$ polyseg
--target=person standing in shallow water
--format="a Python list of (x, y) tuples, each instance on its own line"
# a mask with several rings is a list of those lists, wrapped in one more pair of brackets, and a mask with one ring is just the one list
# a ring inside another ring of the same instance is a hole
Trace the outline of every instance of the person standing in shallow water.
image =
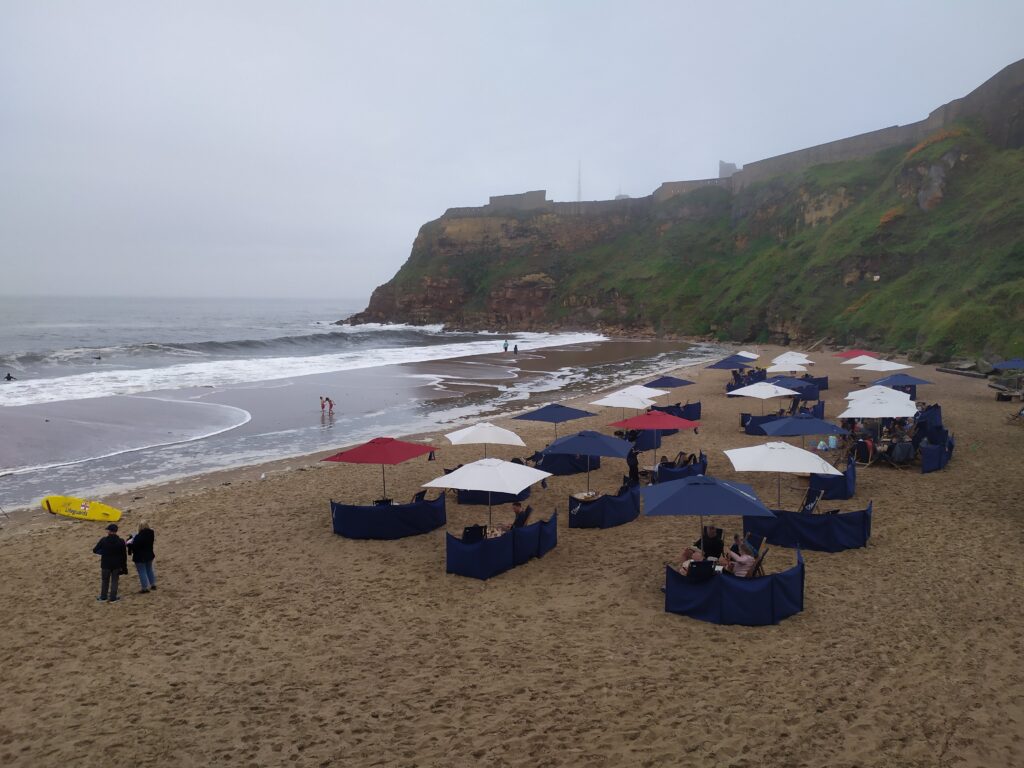
[(334, 410), (334, 401), (329, 397), (325, 398), (328, 409), (328, 414), (333, 416)]
[(506, 352), (507, 354), (509, 346), (507, 338), (503, 343), (503, 350), (505, 354)]
[(121, 598), (117, 597), (119, 576), (127, 572), (127, 553), (125, 541), (117, 535), (118, 528), (116, 524), (111, 523), (107, 527), (108, 534), (98, 542), (92, 552), (101, 556), (101, 594), (96, 598), (100, 601), (116, 602)]
[(324, 396), (320, 396), (320, 401), (321, 413), (323, 414), (325, 410), (326, 404), (326, 400)]
[(131, 556), (137, 570), (140, 582), (140, 594), (157, 589), (155, 574), (153, 563), (155, 556), (154, 552), (155, 534), (147, 522), (140, 522), (138, 532), (128, 540), (127, 545), (128, 552)]

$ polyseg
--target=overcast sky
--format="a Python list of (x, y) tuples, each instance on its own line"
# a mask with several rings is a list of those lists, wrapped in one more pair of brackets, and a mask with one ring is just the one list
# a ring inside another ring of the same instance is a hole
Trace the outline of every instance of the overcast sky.
[(325, 296), (364, 299), (404, 263), (419, 227), (452, 206), (484, 205), (489, 195), (546, 189), (551, 200), (575, 200), (578, 162), (582, 162), (583, 199), (649, 195), (662, 181), (716, 176), (718, 159), (746, 162), (889, 125), (916, 121), (1024, 56), (1024, 1), (896, 2), (705, 2), (409, 1), (151, 2), (0, 0), (0, 294), (111, 294), (229, 296)]

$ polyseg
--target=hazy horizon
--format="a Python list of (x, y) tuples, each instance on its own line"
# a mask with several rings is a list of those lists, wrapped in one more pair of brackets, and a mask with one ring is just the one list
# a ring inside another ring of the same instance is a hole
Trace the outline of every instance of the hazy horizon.
[(406, 261), (418, 228), (451, 207), (483, 205), (489, 196), (545, 188), (551, 200), (575, 200), (579, 163), (584, 200), (649, 195), (662, 181), (716, 177), (718, 160), (744, 163), (896, 124), (910, 123), (972, 90), (1023, 55), (1024, 4), (992, 0), (969, 5), (931, 2), (834, 4), (687, 3), (523, 2), (513, 4), (439, 3), (247, 2), (152, 4), (44, 1), (6, 4), (0, 36), (0, 249), (4, 267), (3, 294), (26, 296), (293, 298), (305, 296), (360, 303)]

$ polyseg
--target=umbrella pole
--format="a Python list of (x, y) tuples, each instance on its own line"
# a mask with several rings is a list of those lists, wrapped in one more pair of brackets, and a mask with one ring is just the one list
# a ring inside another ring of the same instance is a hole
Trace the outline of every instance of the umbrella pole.
[(779, 509), (781, 509), (781, 472), (777, 474), (777, 504)]
[(588, 454), (587, 459), (587, 492), (589, 495), (590, 489), (590, 457)]
[(491, 528), (492, 516), (491, 491), (488, 491), (488, 528)]
[(382, 475), (382, 489), (383, 487), (382, 499), (387, 499), (386, 492), (386, 484), (385, 469), (385, 465), (381, 463)]
[(704, 532), (705, 530), (703, 522), (703, 517), (702, 513), (699, 517), (700, 521), (700, 532), (701, 552), (704, 553), (705, 549), (705, 543)]

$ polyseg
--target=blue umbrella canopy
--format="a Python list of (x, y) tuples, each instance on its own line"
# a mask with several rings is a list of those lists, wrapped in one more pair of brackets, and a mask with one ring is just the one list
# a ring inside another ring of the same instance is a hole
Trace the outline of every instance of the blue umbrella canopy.
[(776, 376), (767, 380), (767, 382), (779, 386), (790, 389), (797, 389), (797, 390), (816, 385), (815, 382), (788, 376)]
[(772, 436), (797, 436), (834, 434), (839, 435), (847, 435), (848, 431), (831, 423), (807, 414), (803, 414), (798, 416), (784, 417), (764, 424), (759, 427), (766, 434)]
[(511, 418), (519, 420), (529, 420), (550, 423), (554, 424), (554, 434), (557, 439), (557, 425), (563, 422), (596, 415), (587, 411), (555, 403), (551, 403), (537, 410)]
[(904, 386), (912, 386), (932, 384), (932, 382), (910, 375), (902, 373), (898, 373), (876, 380), (873, 384), (889, 387)]
[(573, 435), (569, 435), (555, 440), (541, 452), (547, 454), (567, 454), (585, 456), (600, 456), (624, 458), (629, 454), (633, 446), (627, 441), (594, 431), (582, 431)]
[(736, 355), (732, 355), (708, 366), (709, 369), (725, 369), (729, 370), (736, 369), (755, 367), (755, 364), (749, 359)]
[(773, 513), (759, 499), (751, 486), (738, 482), (721, 480), (710, 476), (694, 476), (682, 479), (640, 488), (646, 515), (653, 516), (667, 515), (688, 516), (733, 516), (774, 517)]
[(663, 376), (647, 383), (643, 386), (654, 388), (676, 388), (695, 384), (691, 381), (671, 376)]
[(994, 369), (1001, 370), (1024, 370), (1024, 359), (1018, 358), (1011, 359), (992, 364)]

